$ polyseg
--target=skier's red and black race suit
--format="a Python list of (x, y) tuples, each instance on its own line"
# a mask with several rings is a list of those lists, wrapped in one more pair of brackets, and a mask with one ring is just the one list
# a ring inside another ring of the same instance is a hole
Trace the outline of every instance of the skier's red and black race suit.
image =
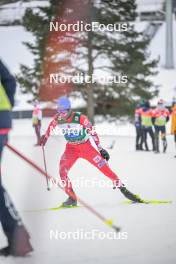
[[(112, 171), (108, 165), (106, 160), (101, 156), (98, 150), (102, 150), (100, 143), (97, 133), (93, 129), (92, 125), (88, 118), (84, 115), (78, 112), (72, 112), (70, 117), (66, 121), (61, 120), (57, 114), (55, 116), (51, 122), (46, 132), (45, 137), (48, 138), (55, 127), (58, 125), (62, 132), (67, 142), (65, 150), (61, 158), (59, 168), (60, 176), (65, 185), (65, 190), (67, 194), (72, 190), (72, 186), (68, 177), (68, 173), (71, 168), (74, 164), (78, 158), (82, 158), (88, 161), (97, 168), (105, 175), (112, 180), (114, 184), (119, 185), (120, 181), (117, 175)], [(90, 141), (90, 137), (92, 137), (97, 147), (97, 149), (92, 145)]]

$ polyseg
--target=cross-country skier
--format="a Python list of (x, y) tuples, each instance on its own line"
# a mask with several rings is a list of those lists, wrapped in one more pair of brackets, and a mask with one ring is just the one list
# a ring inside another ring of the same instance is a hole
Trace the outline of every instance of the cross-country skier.
[[(142, 200), (137, 196), (128, 191), (117, 175), (112, 171), (107, 162), (110, 157), (107, 151), (103, 149), (101, 145), (97, 134), (93, 131), (92, 126), (88, 118), (84, 115), (78, 112), (71, 111), (71, 105), (70, 101), (67, 97), (63, 96), (58, 99), (57, 104), (58, 105), (57, 112), (50, 124), (44, 136), (42, 136), (40, 144), (44, 146), (52, 130), (58, 125), (62, 129), (65, 138), (67, 142), (65, 151), (62, 156), (60, 162), (60, 175), (61, 179), (65, 184), (64, 188), (69, 197), (63, 204), (63, 206), (73, 206), (77, 205), (77, 199), (70, 182), (68, 177), (68, 173), (71, 168), (78, 158), (84, 158), (101, 171), (101, 172), (112, 180), (114, 184), (114, 188), (119, 188), (122, 193), (129, 199), (135, 202), (142, 202)], [(96, 149), (92, 146), (90, 141), (90, 137), (92, 137), (98, 149)]]
[[(176, 149), (176, 102), (174, 103), (173, 104), (171, 116), (171, 134), (175, 135), (174, 136), (175, 147)], [(175, 157), (176, 159), (176, 154)]]
[(170, 114), (166, 107), (165, 109), (164, 101), (161, 99), (160, 99), (157, 104), (157, 106), (153, 113), (152, 121), (154, 125), (155, 131), (155, 153), (159, 153), (159, 135), (161, 132), (161, 138), (163, 142), (163, 152), (165, 153), (167, 148), (166, 131), (166, 124), (169, 120), (169, 116)]
[(39, 104), (38, 100), (36, 99), (34, 102), (34, 108), (32, 114), (32, 124), (35, 130), (36, 135), (37, 139), (37, 144), (36, 142), (35, 146), (38, 146), (40, 141), (41, 134), (40, 130), (41, 132), (41, 127), (42, 115), (42, 111)]
[[(29, 241), (29, 235), (24, 226), (21, 219), (14, 206), (7, 192), (2, 185), (0, 180), (0, 220), (4, 233), (7, 238), (8, 246), (4, 247), (5, 248), (0, 249), (0, 256), (6, 256), (10, 255), (17, 256), (24, 256), (32, 251), (32, 247)], [(14, 95), (16, 87), (16, 83), (15, 80), (1, 60), (0, 61), (0, 167), (1, 165), (2, 153), (4, 145), (6, 144), (8, 138), (8, 134), (11, 127), (11, 109), (14, 103)], [(0, 177), (1, 180), (1, 174)]]

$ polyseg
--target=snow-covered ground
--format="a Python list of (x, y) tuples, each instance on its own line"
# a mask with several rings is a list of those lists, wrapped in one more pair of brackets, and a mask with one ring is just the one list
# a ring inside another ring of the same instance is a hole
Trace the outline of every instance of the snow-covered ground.
[[(118, 190), (113, 190), (109, 186), (109, 180), (87, 162), (79, 159), (70, 172), (70, 177), (72, 181), (76, 179), (84, 182), (88, 179), (94, 182), (100, 182), (107, 183), (106, 188), (96, 184), (96, 188), (83, 186), (75, 189), (78, 195), (97, 210), (108, 218), (113, 220), (116, 225), (121, 227), (121, 233), (114, 239), (102, 239), (96, 237), (105, 235), (112, 237), (112, 230), (84, 208), (69, 209), (60, 211), (54, 211), (35, 213), (23, 212), (28, 209), (52, 207), (62, 202), (67, 196), (59, 189), (53, 188), (49, 193), (46, 189), (46, 183), (44, 178), (7, 149), (4, 153), (3, 168), (3, 181), (15, 203), (31, 235), (35, 251), (31, 256), (24, 259), (20, 258), (0, 258), (0, 264), (38, 264), (75, 263), (79, 264), (88, 263), (132, 264), (172, 264), (176, 263), (176, 231), (175, 227), (176, 219), (175, 203), (176, 199), (175, 184), (176, 184), (174, 150), (173, 138), (168, 135), (168, 150), (166, 154), (155, 154), (151, 152), (134, 152), (135, 138), (132, 136), (119, 136), (101, 136), (102, 146), (107, 147), (113, 140), (117, 140), (114, 148), (109, 151), (111, 158), (109, 164), (127, 184), (130, 190), (136, 192), (146, 199), (155, 199), (172, 200), (173, 204), (147, 205), (142, 204), (134, 205), (123, 204), (124, 199)], [(33, 146), (35, 142), (30, 120), (18, 121), (14, 122), (14, 130), (11, 134), (10, 143), (42, 167), (43, 165), (41, 148)], [(60, 137), (51, 137), (46, 146), (47, 163), (49, 173), (54, 177), (58, 177), (58, 161), (64, 149), (65, 141)], [(95, 239), (63, 239), (70, 232), (79, 234), (97, 234)], [(62, 240), (51, 237), (51, 232), (57, 233), (62, 232)], [(0, 230), (0, 242), (1, 246), (6, 244), (5, 238)], [(45, 129), (49, 120), (47, 118), (43, 128)]]

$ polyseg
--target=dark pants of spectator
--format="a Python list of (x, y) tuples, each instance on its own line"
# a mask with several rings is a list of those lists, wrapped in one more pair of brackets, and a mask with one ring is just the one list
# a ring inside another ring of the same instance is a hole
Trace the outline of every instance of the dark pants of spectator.
[(143, 126), (142, 129), (142, 147), (144, 143), (145, 147), (145, 149), (148, 151), (149, 150), (147, 140), (147, 135), (149, 134), (151, 138), (152, 142), (152, 147), (154, 152), (155, 150), (155, 136), (153, 130), (151, 126), (149, 127), (147, 127)]
[(37, 143), (36, 144), (38, 145), (40, 141), (41, 135), (41, 122), (37, 123), (39, 124), (34, 125), (34, 127), (37, 139)]
[(166, 132), (166, 127), (164, 126), (155, 126), (155, 140), (156, 152), (159, 152), (159, 136), (161, 132), (161, 137), (163, 144), (163, 152), (166, 152), (167, 147)]
[[(14, 233), (15, 229), (17, 225), (22, 225), (21, 220), (10, 198), (7, 192), (2, 185), (1, 181), (0, 184), (0, 221), (2, 225), (3, 230), (10, 244), (10, 242)], [(1, 165), (1, 164), (3, 148), (7, 141), (7, 135), (0, 135), (0, 167)]]
[(136, 150), (138, 150), (142, 149), (142, 128), (140, 127), (136, 127)]

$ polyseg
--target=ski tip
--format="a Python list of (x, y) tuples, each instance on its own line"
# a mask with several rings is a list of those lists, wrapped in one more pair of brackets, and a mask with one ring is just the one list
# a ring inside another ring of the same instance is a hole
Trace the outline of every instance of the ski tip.
[(144, 203), (148, 204), (146, 203), (151, 204), (170, 204), (173, 202), (169, 200), (144, 200)]
[(127, 200), (128, 201), (124, 201), (121, 203), (126, 204), (170, 204), (173, 202), (170, 200), (141, 200), (141, 202), (140, 203)]

